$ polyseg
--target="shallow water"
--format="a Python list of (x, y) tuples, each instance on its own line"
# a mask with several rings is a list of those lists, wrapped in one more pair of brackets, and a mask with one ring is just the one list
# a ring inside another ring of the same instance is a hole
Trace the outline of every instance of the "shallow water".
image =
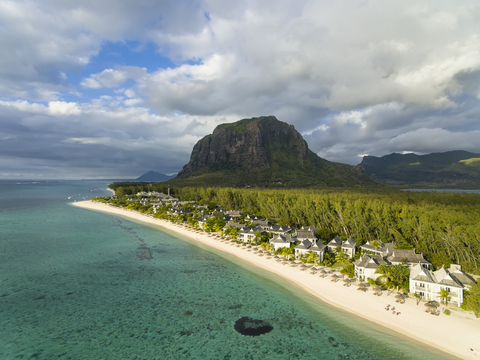
[[(450, 357), (335, 309), (286, 284), (279, 285), (278, 280), (199, 247), (187, 240), (165, 231), (119, 217), (69, 206), (67, 197), (74, 196), (77, 200), (89, 196), (106, 195), (106, 182), (50, 182), (28, 183), (0, 182), (0, 359), (284, 359), (438, 359)], [(273, 330), (261, 336), (244, 336), (233, 329), (235, 322), (244, 317), (264, 321), (273, 326)], [(152, 256), (151, 260), (141, 259), (147, 250)]]

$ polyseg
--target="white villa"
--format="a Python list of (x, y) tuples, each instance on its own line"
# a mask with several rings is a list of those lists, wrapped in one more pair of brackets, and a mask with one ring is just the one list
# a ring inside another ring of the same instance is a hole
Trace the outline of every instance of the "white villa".
[(376, 279), (381, 275), (374, 272), (382, 265), (386, 265), (386, 266), (402, 264), (408, 264), (412, 272), (412, 267), (419, 264), (424, 268), (428, 269), (431, 265), (428, 261), (424, 259), (422, 254), (416, 254), (414, 250), (406, 250), (394, 249), (394, 244), (390, 243), (384, 244), (379, 241), (380, 246), (375, 247), (368, 242), (360, 247), (364, 252), (364, 255), (359, 259), (354, 262), (355, 268), (355, 276), (361, 280), (365, 280), (369, 278)]
[(373, 255), (365, 254), (359, 259), (354, 262), (355, 268), (355, 277), (361, 280), (366, 280), (369, 278), (376, 279), (382, 274), (376, 274), (375, 272), (380, 265), (388, 265), (381, 255), (376, 255), (378, 254)]
[(256, 235), (256, 231), (260, 231), (260, 233), (264, 233), (265, 231), (264, 229), (260, 227), (250, 228), (246, 226), (242, 229), (240, 229), (239, 234), (239, 238), (241, 238), (243, 237), (242, 241), (247, 242), (252, 242)]
[(280, 248), (290, 248), (291, 244), (296, 242), (292, 239), (291, 235), (284, 235), (280, 234), (270, 240), (270, 243), (275, 252), (277, 250)]
[(451, 298), (449, 302), (458, 306), (462, 305), (463, 299), (463, 291), (468, 290), (467, 286), (476, 282), (475, 280), (461, 270), (461, 265), (451, 264), (449, 269), (442, 268), (436, 271), (431, 271), (420, 264), (412, 266), (410, 274), (409, 291), (412, 293), (418, 294), (423, 300), (435, 300), (440, 302), (442, 299), (439, 293), (442, 290), (448, 290)]
[(295, 247), (295, 257), (298, 258), (302, 255), (306, 255), (311, 251), (317, 254), (319, 260), (317, 261), (321, 262), (324, 260), (324, 256), (326, 248), (326, 247), (327, 246), (319, 241), (306, 239), (302, 241), (301, 242), (301, 243)]
[(339, 247), (349, 256), (347, 257), (353, 258), (355, 255), (355, 250), (356, 244), (354, 240), (350, 238), (344, 241), (342, 241), (338, 236), (333, 239), (326, 245), (328, 249), (331, 253), (335, 253), (335, 249)]

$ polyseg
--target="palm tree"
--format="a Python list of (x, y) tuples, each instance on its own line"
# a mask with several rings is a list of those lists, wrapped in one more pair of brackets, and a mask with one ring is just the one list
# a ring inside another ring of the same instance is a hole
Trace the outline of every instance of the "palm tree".
[(337, 262), (341, 262), (339, 263), (343, 264), (347, 262), (348, 262), (348, 257), (346, 253), (344, 251), (340, 250), (337, 254), (335, 258)]
[(376, 279), (371, 278), (367, 278), (368, 283), (372, 286), (381, 286), (381, 282), (378, 278)]
[(450, 291), (447, 289), (441, 289), (439, 293), (438, 293), (442, 299), (445, 303), (446, 306), (448, 302), (451, 298), (449, 295)]
[(310, 250), (307, 254), (307, 262), (314, 262), (316, 267), (317, 264), (318, 256), (315, 252), (311, 251)]
[(384, 280), (386, 288), (396, 287), (397, 291), (400, 286), (409, 278), (409, 269), (404, 266), (400, 264), (388, 266), (383, 264), (374, 272), (381, 275), (377, 278)]

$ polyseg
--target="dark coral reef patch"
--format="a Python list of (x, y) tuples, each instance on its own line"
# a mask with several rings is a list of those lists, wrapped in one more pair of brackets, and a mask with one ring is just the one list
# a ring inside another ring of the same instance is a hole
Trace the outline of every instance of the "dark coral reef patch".
[(242, 317), (236, 321), (234, 325), (234, 329), (241, 334), (247, 336), (257, 336), (268, 333), (273, 330), (273, 326), (267, 322), (262, 320), (258, 320), (252, 319), (248, 317)]

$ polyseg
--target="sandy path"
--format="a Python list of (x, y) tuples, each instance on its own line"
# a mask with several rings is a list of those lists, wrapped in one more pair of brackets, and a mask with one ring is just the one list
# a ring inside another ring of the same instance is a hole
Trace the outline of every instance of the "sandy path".
[[(247, 263), (275, 274), (294, 284), (314, 296), (332, 305), (386, 327), (414, 339), (463, 359), (480, 359), (480, 319), (475, 318), (473, 314), (451, 308), (452, 312), (451, 316), (444, 315), (434, 316), (425, 312), (425, 308), (422, 303), (417, 306), (415, 299), (408, 299), (405, 304), (399, 304), (395, 302), (395, 293), (388, 296), (385, 291), (382, 297), (374, 296), (371, 290), (364, 292), (358, 291), (357, 286), (345, 287), (341, 281), (335, 283), (331, 281), (331, 277), (321, 278), (318, 273), (314, 276), (308, 271), (300, 271), (298, 267), (291, 267), (255, 254), (247, 251), (244, 247), (238, 247), (216, 240), (205, 233), (197, 233), (180, 226), (164, 220), (155, 219), (130, 210), (118, 208), (105, 204), (88, 201), (71, 203), (75, 206), (121, 215), (143, 222), (160, 226), (220, 251), (231, 255)], [(387, 304), (394, 306), (402, 313), (398, 316), (384, 310)], [(469, 350), (474, 347), (474, 351)]]

